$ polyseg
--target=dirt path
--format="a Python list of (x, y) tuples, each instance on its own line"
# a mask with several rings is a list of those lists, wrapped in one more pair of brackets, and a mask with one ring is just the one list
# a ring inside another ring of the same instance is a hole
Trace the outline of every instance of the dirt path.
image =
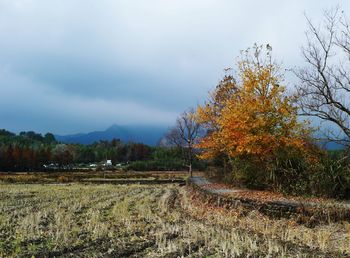
[(338, 201), (329, 199), (313, 198), (286, 196), (282, 194), (265, 191), (252, 190), (235, 187), (226, 184), (218, 183), (208, 179), (200, 175), (198, 175), (189, 179), (189, 183), (201, 190), (202, 194), (207, 195), (211, 195), (218, 205), (234, 207), (240, 205), (250, 209), (255, 209), (264, 212), (275, 214), (283, 217), (298, 214), (302, 214), (310, 217), (314, 217), (321, 221), (328, 219), (329, 220), (345, 220), (350, 221), (350, 201)]
[[(212, 193), (219, 194), (225, 194), (241, 192), (247, 191), (246, 190), (233, 187), (223, 186), (223, 185), (219, 188), (208, 188), (207, 190)], [(195, 176), (190, 179), (193, 183), (200, 187), (210, 186), (210, 185), (214, 183), (205, 178), (201, 176)]]

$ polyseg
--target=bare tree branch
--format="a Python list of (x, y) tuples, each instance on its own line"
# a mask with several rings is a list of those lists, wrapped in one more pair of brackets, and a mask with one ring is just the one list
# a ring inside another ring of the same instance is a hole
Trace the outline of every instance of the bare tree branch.
[(307, 65), (294, 71), (300, 82), (297, 88), (301, 113), (303, 115), (316, 117), (322, 120), (331, 122), (339, 128), (342, 134), (329, 134), (332, 141), (340, 141), (349, 145), (350, 133), (350, 34), (349, 23), (347, 18), (342, 11), (341, 14), (338, 8), (324, 12), (324, 21), (318, 28), (307, 16), (306, 18), (309, 28), (306, 34), (307, 40), (306, 46), (302, 48), (302, 54)]
[(167, 139), (171, 144), (184, 149), (186, 154), (186, 159), (188, 163), (189, 171), (191, 178), (192, 176), (192, 165), (194, 154), (194, 147), (198, 140), (200, 131), (202, 126), (196, 121), (195, 116), (195, 112), (192, 108), (187, 111), (183, 112), (178, 118), (174, 127), (170, 129), (166, 136)]

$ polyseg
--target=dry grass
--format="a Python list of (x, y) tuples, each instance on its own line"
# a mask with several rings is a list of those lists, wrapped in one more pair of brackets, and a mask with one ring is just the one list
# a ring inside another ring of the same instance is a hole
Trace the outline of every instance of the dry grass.
[(132, 179), (145, 179), (149, 180), (166, 179), (186, 179), (189, 173), (185, 171), (158, 171), (136, 172), (131, 171), (127, 172), (119, 171), (91, 171), (79, 172), (75, 172), (10, 172), (8, 173), (0, 172), (0, 182), (7, 183), (55, 183), (76, 182), (80, 182), (88, 180), (113, 179), (117, 180), (119, 179), (123, 180)]
[(291, 257), (329, 257), (350, 254), (350, 227), (348, 223), (341, 223), (321, 225), (311, 229), (290, 220), (272, 220), (255, 211), (248, 212), (241, 210), (228, 211), (208, 206), (192, 196), (186, 188), (173, 185), (160, 186), (150, 185), (83, 185), (79, 184), (63, 185), (22, 185), (0, 184), (0, 257), (33, 256), (66, 256), (103, 257), (107, 256), (124, 257), (242, 257), (250, 256)]

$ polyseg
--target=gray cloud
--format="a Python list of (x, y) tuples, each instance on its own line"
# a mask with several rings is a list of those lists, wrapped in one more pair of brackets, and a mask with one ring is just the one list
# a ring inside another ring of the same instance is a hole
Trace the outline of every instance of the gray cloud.
[[(61, 133), (99, 129), (114, 123), (125, 124), (171, 124), (179, 112), (202, 101), (224, 73), (223, 68), (234, 65), (235, 59), (239, 52), (255, 43), (270, 43), (273, 47), (275, 56), (287, 66), (300, 64), (300, 47), (303, 43), (306, 23), (303, 15), (304, 11), (316, 19), (320, 19), (323, 9), (331, 7), (328, 1), (283, 1), (180, 0), (176, 1), (164, 0), (121, 0), (117, 1), (107, 0), (94, 1), (90, 0), (0, 0), (0, 126), (16, 131), (31, 129)], [(350, 5), (343, 0), (341, 5), (348, 14)]]

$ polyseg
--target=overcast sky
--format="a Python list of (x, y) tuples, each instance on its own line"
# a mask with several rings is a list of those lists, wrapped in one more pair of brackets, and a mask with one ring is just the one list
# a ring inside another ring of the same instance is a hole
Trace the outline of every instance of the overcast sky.
[(350, 13), (350, 1), (304, 0), (285, 1), (277, 0), (253, 1), (243, 0), (85, 0), (0, 0), (0, 127), (16, 132), (26, 130), (64, 134), (104, 129), (113, 124), (125, 125), (130, 124), (170, 126), (177, 115), (187, 108), (201, 103), (223, 75), (224, 68), (233, 66), (239, 51), (251, 46), (255, 43), (272, 45), (274, 56), (287, 67), (301, 64), (300, 47), (305, 39), (306, 22), (304, 12), (315, 21), (320, 21), (323, 10), (339, 4), (346, 13)]

